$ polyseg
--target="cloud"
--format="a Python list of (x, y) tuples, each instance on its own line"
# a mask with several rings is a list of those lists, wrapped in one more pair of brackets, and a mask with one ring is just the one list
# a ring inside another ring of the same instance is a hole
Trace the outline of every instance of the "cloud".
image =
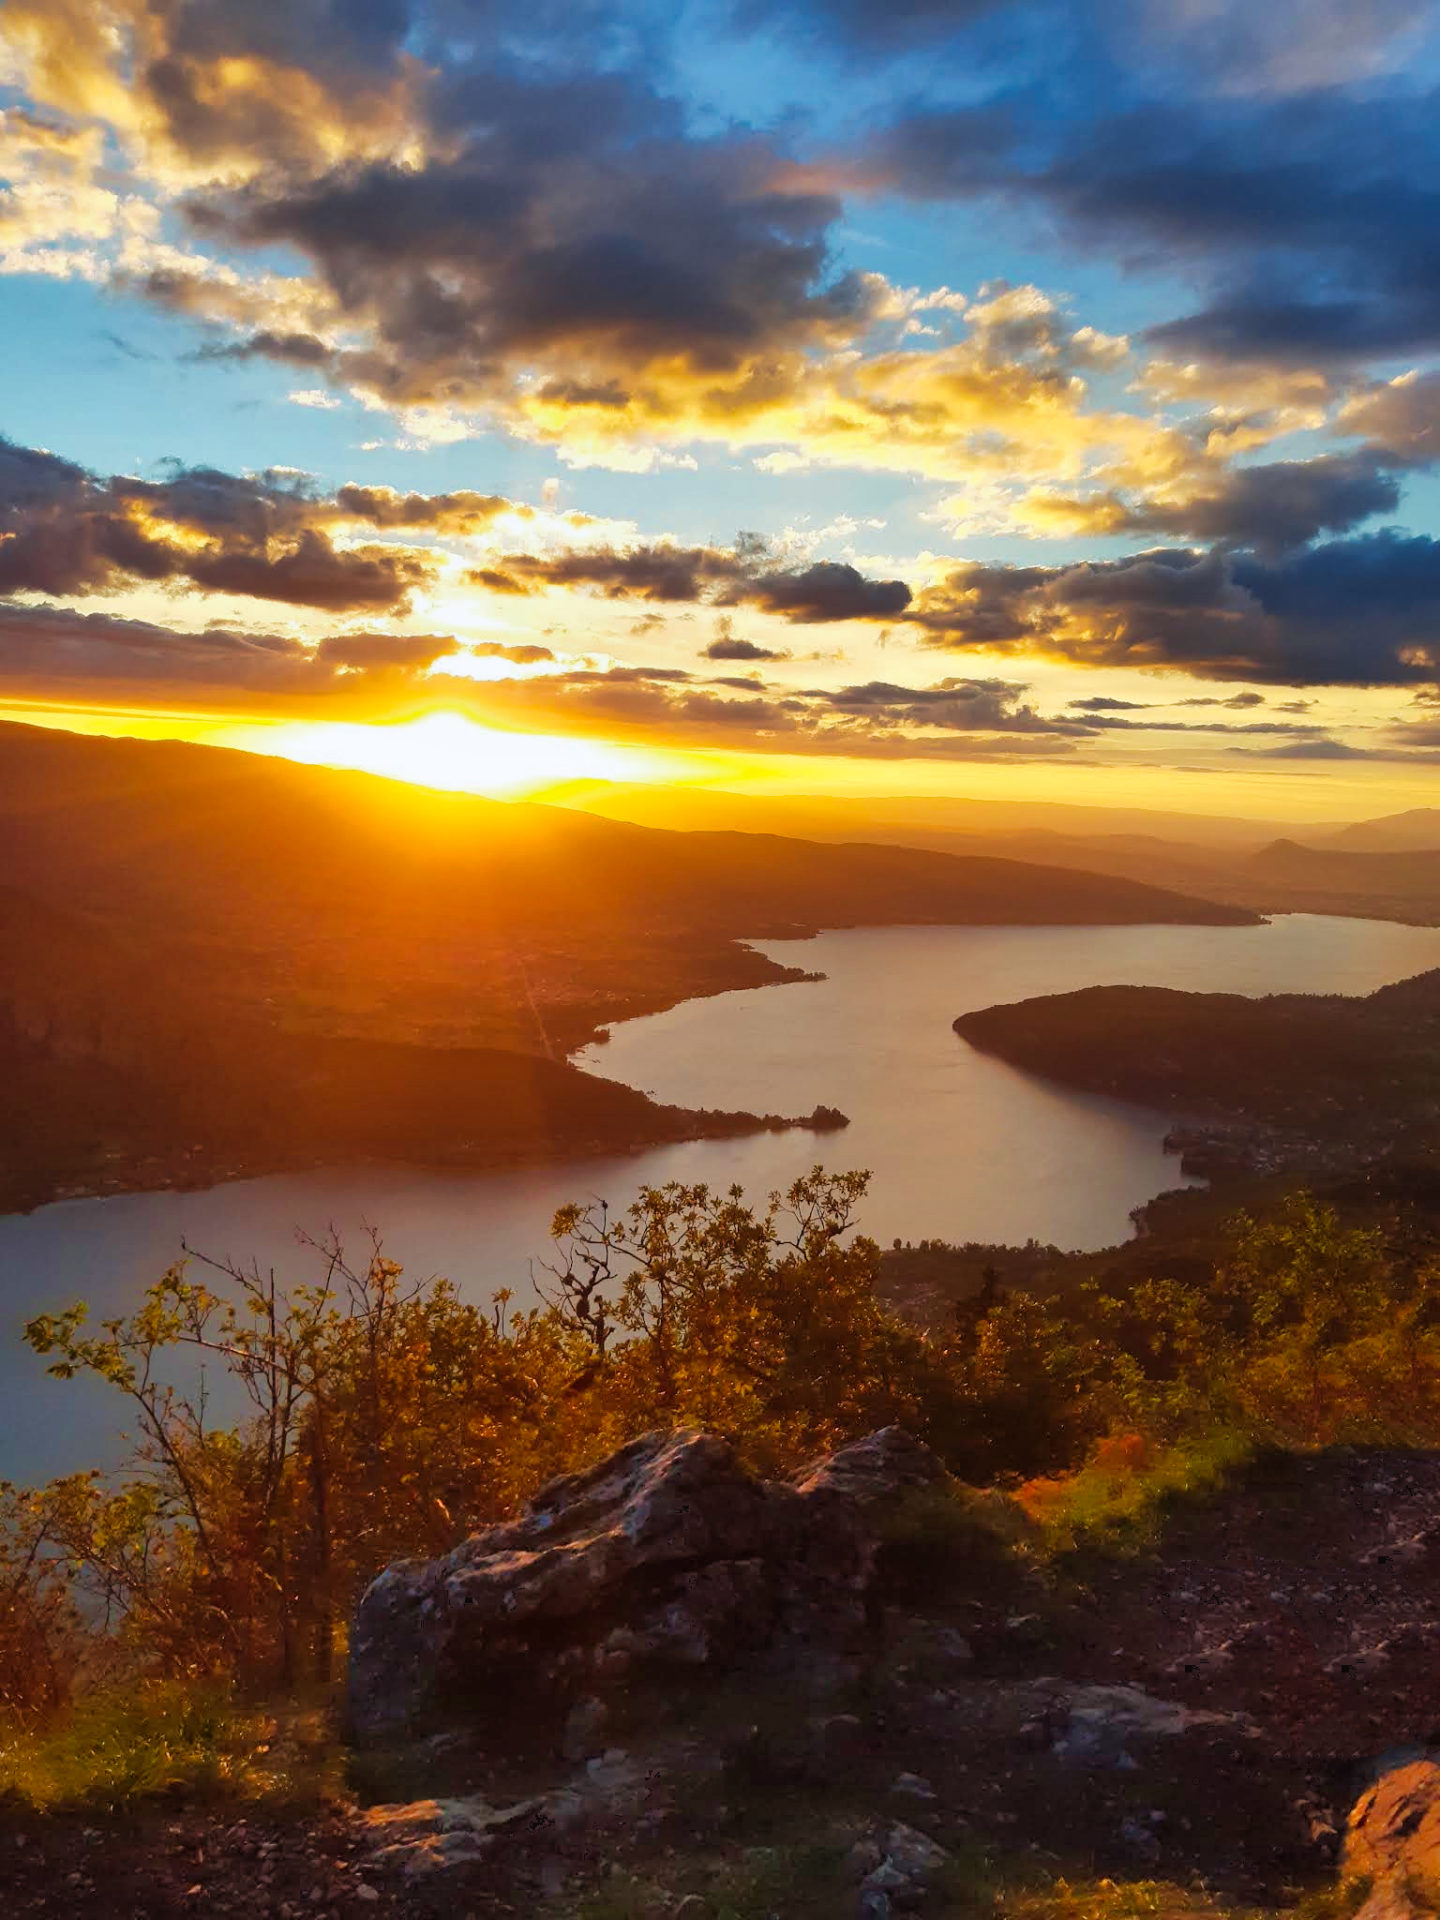
[(1233, 751), (1259, 752), (1264, 757), (1274, 759), (1327, 761), (1369, 759), (1378, 757), (1374, 751), (1323, 734), (1315, 738), (1298, 740), (1283, 746), (1261, 749), (1229, 749)]
[[(780, 139), (739, 129), (697, 134), (682, 102), (657, 87), (658, 17), (625, 33), (614, 9), (468, 8), (461, 33), (424, 8), (370, 9), (364, 31), (317, 0), (300, 0), (283, 24), (277, 10), (181, 0), (163, 10), (115, 0), (103, 32), (77, 5), (12, 0), (0, 29), (34, 93), (52, 109), (110, 123), (155, 228), (91, 254), (85, 271), (209, 327), (203, 355), (273, 359), (308, 376), (297, 392), (308, 403), (331, 387), (393, 412), (416, 445), (494, 425), (558, 446), (567, 461), (639, 470), (692, 457), (669, 444), (702, 437), (753, 450), (759, 460), (858, 464), (990, 486), (989, 515), (1026, 474), (1063, 482), (1117, 446), (1132, 454), (1166, 432), (1122, 409), (1090, 412), (1087, 382), (1122, 358), (1127, 344), (1074, 321), (1035, 287), (918, 291), (836, 264), (841, 198)], [(188, 221), (185, 247), (159, 235), (174, 217)]]
[[(847, 563), (817, 562), (800, 568), (780, 566), (764, 543), (742, 536), (734, 548), (682, 547), (670, 544), (573, 548), (550, 554), (507, 553), (468, 577), (475, 583), (503, 593), (526, 593), (548, 587), (595, 590), (605, 598), (678, 603), (703, 603), (724, 608), (748, 605), (796, 624), (895, 619), (908, 607), (912, 591), (902, 580), (871, 580)], [(755, 658), (756, 653), (712, 653), (712, 658)]]
[(1056, 63), (1088, 56), (1091, 66), (1137, 67), (1159, 83), (1179, 77), (1192, 88), (1224, 93), (1280, 94), (1348, 83), (1396, 70), (1411, 51), (1417, 30), (1428, 22), (1428, 0), (1377, 0), (1360, 8), (1345, 0), (1284, 0), (1260, 10), (1242, 0), (1206, 0), (1203, 5), (1176, 6), (1165, 0), (1091, 0), (1082, 12), (1058, 13), (1042, 4), (1000, 6), (999, 0), (791, 0), (762, 6), (759, 0), (733, 0), (734, 17), (743, 29), (788, 32), (811, 52), (872, 67), (876, 60), (960, 55), (972, 73), (1015, 61), (1018, 48), (1036, 45)]
[(332, 497), (319, 493), (294, 474), (233, 475), (216, 469), (172, 467), (159, 479), (96, 475), (57, 455), (0, 440), (0, 591), (66, 596), (112, 589), (137, 581), (187, 583), (195, 588), (341, 613), (399, 612), (435, 572), (435, 556), (412, 545), (337, 544), (336, 530), (359, 525), (381, 532), (418, 531), (440, 536), (476, 534), (504, 515), (528, 518), (533, 511), (498, 496), (459, 492), (430, 496), (378, 487), (343, 486)]
[(782, 659), (788, 657), (784, 652), (766, 648), (748, 640), (725, 634), (713, 641), (703, 649), (702, 657), (719, 661), (753, 661)]
[(1098, 534), (1163, 534), (1250, 548), (1274, 555), (1305, 545), (1324, 533), (1344, 533), (1380, 514), (1397, 510), (1401, 490), (1392, 468), (1399, 463), (1387, 452), (1362, 451), (1224, 469), (1200, 467), (1146, 493), (1138, 491), (1127, 498), (1114, 491), (1068, 497), (1039, 491), (1029, 494), (1023, 508), (1030, 522), (1046, 530)]
[(1417, 466), (1440, 460), (1440, 374), (1411, 372), (1389, 381), (1371, 384), (1351, 396), (1339, 412), (1336, 423), (1339, 432), (1359, 435), (1391, 451), (1395, 458)]
[[(1208, 284), (1208, 298), (1194, 311), (1152, 327), (1148, 341), (1173, 358), (1243, 359), (1303, 367), (1413, 352), (1440, 342), (1440, 275), (1429, 248), (1418, 242), (1436, 219), (1437, 95), (1409, 84), (1345, 89), (1354, 72), (1336, 74), (1337, 85), (1269, 89), (1228, 86), (1206, 93), (1201, 72), (1148, 72), (1133, 50), (1119, 68), (1095, 48), (1041, 68), (1029, 89), (1016, 84), (964, 107), (922, 104), (897, 117), (879, 139), (870, 163), (875, 184), (925, 199), (988, 196), (1045, 210), (1075, 246), (1114, 248), (1124, 259), (1151, 267), (1184, 265)], [(1294, 23), (1291, 45), (1318, 45), (1307, 15)]]
[(328, 636), (320, 641), (310, 657), (319, 666), (362, 672), (397, 668), (407, 672), (421, 672), (441, 659), (460, 652), (460, 643), (452, 636), (387, 633), (353, 633)]
[[(687, 136), (682, 106), (657, 91), (644, 69), (590, 67), (567, 42), (527, 23), (527, 57), (509, 53), (481, 28), (468, 47), (451, 35), (443, 69), (420, 73), (398, 32), (381, 65), (395, 108), (390, 135), (368, 154), (342, 151), (376, 120), (373, 88), (328, 74), (329, 107), (341, 127), (339, 163), (296, 151), (287, 126), (248, 125), (239, 180), (188, 120), (168, 128), (206, 173), (184, 204), (197, 235), (232, 249), (294, 249), (323, 296), (313, 327), (278, 327), (259, 311), (228, 350), (309, 365), (393, 408), (511, 409), (526, 394), (537, 410), (672, 416), (700, 386), (731, 406), (786, 358), (849, 342), (872, 318), (877, 290), (868, 277), (834, 270), (826, 238), (841, 209), (831, 193), (801, 188), (791, 157), (772, 140), (748, 132)], [(151, 297), (183, 305), (195, 292), (185, 279), (147, 282)], [(229, 71), (219, 58), (204, 63), (205, 86), (224, 96)], [(289, 57), (308, 63), (316, 50), (292, 47)]]
[(500, 659), (516, 665), (535, 665), (554, 662), (557, 657), (549, 647), (531, 643), (511, 644), (495, 642), (477, 642), (471, 644), (468, 650), (472, 655), (481, 658)]
[(833, 690), (812, 690), (807, 697), (844, 714), (880, 721), (887, 727), (922, 726), (952, 731), (986, 731), (1072, 737), (1084, 730), (1078, 723), (1045, 717), (1023, 700), (1024, 686), (997, 680), (951, 679), (922, 688), (909, 688), (886, 682), (871, 682)]
[(532, 518), (534, 509), (500, 496), (461, 491), (437, 495), (403, 494), (385, 486), (341, 485), (333, 499), (338, 517), (350, 517), (379, 529), (418, 529), (444, 535), (469, 535), (485, 529), (502, 515)]
[(224, 706), (238, 697), (322, 699), (415, 681), (433, 662), (459, 651), (454, 637), (359, 631), (328, 636), (312, 649), (289, 635), (219, 626), (187, 630), (98, 611), (0, 604), (0, 687), (33, 696), (103, 698), (107, 691), (159, 701), (207, 698)]
[(1440, 677), (1440, 540), (1383, 533), (1329, 543), (1276, 561), (1249, 555), (1161, 548), (1114, 561), (1031, 568), (970, 565), (922, 593), (908, 616), (935, 646), (1039, 652), (1085, 665), (1180, 669), (1202, 677), (1287, 685), (1421, 685)]

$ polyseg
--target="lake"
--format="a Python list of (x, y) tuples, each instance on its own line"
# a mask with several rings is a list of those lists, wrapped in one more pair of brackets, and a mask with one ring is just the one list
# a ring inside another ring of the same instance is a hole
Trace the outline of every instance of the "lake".
[(825, 933), (812, 940), (761, 943), (774, 959), (825, 973), (826, 979), (721, 995), (616, 1027), (610, 1040), (576, 1056), (584, 1067), (683, 1105), (806, 1114), (818, 1103), (840, 1107), (853, 1121), (843, 1133), (763, 1135), (487, 1175), (432, 1174), (408, 1169), (308, 1173), (237, 1182), (203, 1192), (145, 1194), (57, 1204), (0, 1224), (0, 1477), (37, 1478), (112, 1458), (122, 1414), (119, 1400), (89, 1383), (52, 1383), (18, 1339), (25, 1318), (83, 1297), (97, 1316), (127, 1311), (188, 1242), (204, 1251), (313, 1278), (317, 1259), (296, 1237), (335, 1229), (354, 1244), (372, 1224), (411, 1273), (447, 1273), (469, 1296), (485, 1300), (502, 1285), (532, 1301), (531, 1263), (546, 1252), (549, 1218), (563, 1201), (599, 1196), (622, 1203), (642, 1184), (673, 1180), (739, 1183), (758, 1198), (822, 1160), (832, 1168), (867, 1167), (874, 1175), (862, 1225), (879, 1239), (1038, 1240), (1091, 1249), (1128, 1236), (1130, 1210), (1182, 1179), (1160, 1147), (1168, 1122), (1156, 1113), (1053, 1088), (973, 1051), (950, 1030), (960, 1012), (1035, 995), (1115, 982), (1254, 994), (1287, 991), (1363, 993), (1440, 964), (1440, 929), (1292, 914), (1258, 927), (896, 928)]

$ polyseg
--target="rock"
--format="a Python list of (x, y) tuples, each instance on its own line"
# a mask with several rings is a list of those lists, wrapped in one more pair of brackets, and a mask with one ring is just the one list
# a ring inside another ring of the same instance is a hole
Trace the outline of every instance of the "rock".
[(476, 1796), (444, 1800), (439, 1799), (371, 1808), (362, 1816), (371, 1858), (375, 1863), (414, 1876), (471, 1864), (484, 1857), (501, 1834), (540, 1821), (545, 1816), (542, 1800), (529, 1800), (501, 1809)]
[(701, 1895), (693, 1893), (683, 1897), (672, 1911), (671, 1920), (709, 1920), (710, 1908), (708, 1901)]
[(888, 1508), (905, 1493), (943, 1486), (950, 1478), (932, 1451), (902, 1428), (893, 1426), (881, 1429), (801, 1471), (793, 1481), (798, 1491), (808, 1498), (835, 1499), (853, 1512), (862, 1514)]
[(1051, 1749), (1057, 1757), (1075, 1766), (1132, 1770), (1139, 1765), (1130, 1749), (1131, 1743), (1181, 1737), (1197, 1732), (1234, 1734), (1250, 1731), (1244, 1716), (1199, 1711), (1155, 1697), (1134, 1686), (1090, 1686), (1065, 1690), (1055, 1704), (1064, 1710), (1064, 1724)]
[(888, 1893), (878, 1887), (866, 1887), (860, 1891), (856, 1910), (859, 1920), (889, 1920), (892, 1913), (892, 1906)]
[(565, 1477), (544, 1488), (519, 1520), (478, 1533), (439, 1560), (399, 1562), (379, 1575), (361, 1600), (354, 1627), (349, 1679), (352, 1728), (362, 1742), (404, 1737), (458, 1709), (513, 1741), (517, 1729), (579, 1747), (591, 1742), (586, 1716), (570, 1721), (576, 1702), (649, 1676), (662, 1688), (675, 1670), (718, 1670), (780, 1645), (815, 1661), (864, 1638), (864, 1596), (875, 1553), (877, 1520), (907, 1488), (936, 1484), (945, 1477), (935, 1456), (899, 1428), (887, 1428), (810, 1467), (793, 1484), (760, 1481), (745, 1470), (726, 1440), (694, 1431), (649, 1433), (585, 1473)]
[(1388, 1769), (1360, 1798), (1351, 1812), (1342, 1857), (1342, 1877), (1348, 1881), (1368, 1880), (1369, 1890), (1355, 1920), (1416, 1920), (1434, 1913), (1434, 1893), (1440, 1886), (1440, 1761), (1425, 1756)]
[(890, 1792), (894, 1795), (932, 1804), (937, 1798), (935, 1790), (931, 1783), (923, 1777), (910, 1772), (902, 1772), (891, 1785)]
[(413, 1877), (494, 1861), (503, 1848), (507, 1856), (543, 1850), (542, 1867), (568, 1854), (583, 1862), (592, 1861), (599, 1836), (633, 1835), (657, 1794), (656, 1770), (615, 1749), (587, 1763), (569, 1784), (501, 1808), (478, 1796), (373, 1807), (360, 1817), (369, 1843), (368, 1856), (375, 1865)]
[(883, 1842), (886, 1860), (909, 1880), (924, 1882), (948, 1862), (950, 1857), (946, 1849), (916, 1829), (896, 1822), (888, 1829)]
[(864, 1879), (880, 1865), (884, 1856), (877, 1842), (873, 1838), (868, 1837), (855, 1841), (846, 1854), (846, 1867), (853, 1879)]

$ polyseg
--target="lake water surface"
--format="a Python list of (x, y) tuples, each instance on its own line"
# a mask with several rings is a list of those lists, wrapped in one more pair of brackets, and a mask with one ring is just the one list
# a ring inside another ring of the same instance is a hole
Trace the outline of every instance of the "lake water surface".
[(478, 1300), (506, 1285), (523, 1305), (533, 1299), (530, 1262), (546, 1253), (548, 1221), (561, 1202), (596, 1196), (623, 1203), (640, 1184), (677, 1180), (741, 1185), (758, 1198), (814, 1164), (873, 1171), (862, 1224), (879, 1239), (1039, 1240), (1087, 1249), (1126, 1237), (1130, 1210), (1181, 1178), (1160, 1147), (1168, 1122), (1152, 1112), (1053, 1088), (974, 1052), (950, 1030), (957, 1014), (999, 1002), (1113, 982), (1256, 994), (1293, 991), (1362, 993), (1440, 964), (1440, 929), (1292, 914), (1260, 927), (898, 928), (825, 933), (813, 940), (762, 943), (774, 959), (824, 972), (827, 979), (722, 995), (618, 1026), (609, 1042), (578, 1055), (580, 1065), (678, 1104), (800, 1114), (823, 1102), (852, 1116), (848, 1130), (820, 1137), (802, 1132), (669, 1147), (633, 1155), (478, 1176), (375, 1169), (277, 1176), (188, 1193), (156, 1193), (57, 1204), (27, 1216), (0, 1217), (0, 1478), (34, 1478), (94, 1463), (113, 1452), (121, 1407), (98, 1386), (49, 1381), (18, 1339), (25, 1318), (83, 1297), (96, 1316), (127, 1311), (188, 1242), (212, 1255), (258, 1260), (300, 1278), (314, 1277), (317, 1259), (296, 1237), (335, 1229), (355, 1243), (370, 1223), (411, 1273), (444, 1273)]

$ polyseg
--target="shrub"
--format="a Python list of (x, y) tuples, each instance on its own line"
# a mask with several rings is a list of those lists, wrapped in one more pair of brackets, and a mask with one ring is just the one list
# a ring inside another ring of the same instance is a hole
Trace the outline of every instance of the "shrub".
[(54, 1727), (0, 1733), (0, 1796), (38, 1810), (83, 1809), (106, 1811), (140, 1798), (185, 1792), (189, 1795), (259, 1794), (276, 1788), (279, 1776), (266, 1762), (273, 1749), (275, 1726), (267, 1717), (237, 1708), (224, 1688), (213, 1684), (195, 1687), (174, 1683), (102, 1688), (86, 1697)]

